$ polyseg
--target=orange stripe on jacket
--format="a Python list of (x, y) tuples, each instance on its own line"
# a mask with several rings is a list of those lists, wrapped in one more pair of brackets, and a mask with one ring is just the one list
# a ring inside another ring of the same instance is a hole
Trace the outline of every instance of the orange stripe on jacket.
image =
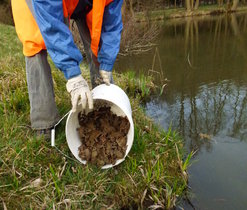
[[(46, 47), (44, 41), (36, 21), (28, 7), (25, 0), (12, 0), (11, 5), (12, 3), (12, 8), (13, 16), (15, 24), (15, 28), (18, 36), (23, 45), (23, 54), (26, 56), (33, 56), (38, 53), (42, 50), (47, 48)], [(66, 18), (70, 16), (73, 12), (78, 3), (79, 0), (63, 0), (63, 7), (64, 17)]]
[(66, 18), (71, 16), (73, 13), (73, 12), (75, 9), (79, 1), (80, 0), (63, 0), (64, 18), (65, 16)]
[(86, 18), (87, 20), (87, 25), (89, 29), (91, 37), (91, 47), (92, 51), (97, 58), (98, 50), (99, 43), (100, 41), (101, 33), (103, 18), (105, 6), (106, 6), (114, 0), (93, 0), (93, 6), (92, 10), (88, 13)]
[[(37, 24), (32, 14), (27, 5), (25, 0), (12, 0), (12, 8), (15, 25), (16, 30), (17, 34), (23, 45), (23, 54), (26, 56), (32, 56), (36, 54), (46, 47), (43, 39)], [(96, 57), (98, 53), (98, 48), (100, 40), (104, 11), (105, 7), (114, 0), (93, 0), (93, 6), (92, 10), (88, 13), (86, 18), (87, 20), (87, 25), (89, 29), (91, 37), (91, 49)], [(66, 18), (71, 16), (79, 1), (80, 0), (63, 0), (63, 4), (64, 16)]]
[(32, 56), (36, 54), (42, 50), (42, 49), (46, 49), (46, 47), (39, 29), (37, 24), (34, 18), (25, 1), (26, 0), (12, 0), (11, 4), (12, 4), (13, 17), (14, 19), (16, 31), (19, 38), (23, 45), (23, 54), (26, 56)]

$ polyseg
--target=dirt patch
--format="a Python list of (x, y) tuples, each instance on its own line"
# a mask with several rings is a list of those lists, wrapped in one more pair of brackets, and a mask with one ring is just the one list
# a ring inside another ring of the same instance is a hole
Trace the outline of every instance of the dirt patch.
[(76, 129), (79, 133), (82, 144), (78, 149), (80, 158), (98, 166), (103, 166), (107, 164), (115, 164), (118, 159), (122, 159), (125, 155), (127, 147), (127, 136), (130, 126), (129, 122), (127, 117), (122, 117), (112, 113), (109, 107), (100, 107), (100, 108), (91, 112), (86, 115), (81, 113), (78, 114), (78, 118), (80, 127)]

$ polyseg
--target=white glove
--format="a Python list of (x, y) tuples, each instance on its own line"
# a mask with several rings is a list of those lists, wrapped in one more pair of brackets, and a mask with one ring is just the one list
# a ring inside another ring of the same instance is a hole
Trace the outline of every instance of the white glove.
[(91, 111), (93, 108), (93, 101), (92, 94), (86, 81), (80, 74), (79, 76), (77, 76), (68, 80), (66, 86), (67, 90), (71, 95), (72, 108), (72, 112), (76, 112), (77, 106), (79, 99), (81, 99), (82, 107), (83, 112), (86, 108), (86, 107), (88, 103), (88, 107)]
[(106, 85), (110, 85), (112, 78), (112, 72), (111, 71), (99, 70), (100, 75), (103, 80), (103, 81)]

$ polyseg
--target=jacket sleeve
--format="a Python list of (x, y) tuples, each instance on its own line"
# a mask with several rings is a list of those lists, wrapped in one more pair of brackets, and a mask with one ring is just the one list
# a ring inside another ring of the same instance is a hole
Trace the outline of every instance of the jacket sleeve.
[(68, 27), (64, 22), (63, 9), (62, 0), (32, 0), (32, 4), (34, 9), (35, 18), (40, 30), (46, 46), (47, 50), (56, 66), (58, 68), (63, 72), (66, 79), (68, 79), (78, 75), (81, 73), (79, 65), (82, 60), (82, 56), (75, 44), (71, 33)]
[(98, 60), (100, 64), (100, 68), (101, 70), (112, 71), (113, 66), (120, 48), (121, 32), (123, 27), (122, 20), (121, 9), (123, 1), (124, 0), (115, 0), (111, 3), (105, 8), (104, 15), (103, 19), (101, 36), (100, 43), (100, 49), (98, 53)]

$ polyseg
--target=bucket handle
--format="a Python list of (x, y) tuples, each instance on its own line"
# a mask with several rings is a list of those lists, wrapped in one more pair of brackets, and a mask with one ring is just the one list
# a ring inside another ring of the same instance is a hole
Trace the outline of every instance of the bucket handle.
[(64, 153), (57, 147), (55, 145), (55, 127), (61, 123), (61, 121), (72, 111), (67, 112), (56, 124), (55, 124), (53, 129), (51, 131), (51, 146), (53, 147), (60, 153), (67, 158), (71, 160), (80, 164), (80, 163), (79, 161), (74, 159), (70, 157)]
[(60, 124), (63, 119), (70, 113), (70, 111), (68, 112), (56, 123), (51, 131), (51, 146), (54, 147), (55, 147), (55, 130), (56, 126)]

